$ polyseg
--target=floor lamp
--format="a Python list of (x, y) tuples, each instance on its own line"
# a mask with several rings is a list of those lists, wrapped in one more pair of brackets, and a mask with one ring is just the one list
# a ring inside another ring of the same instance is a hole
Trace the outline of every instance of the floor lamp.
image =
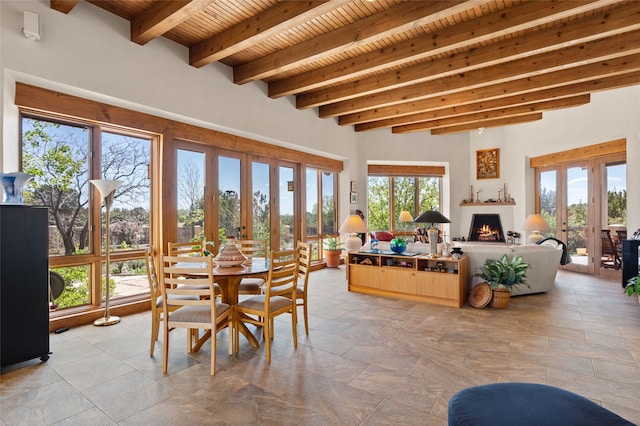
[(120, 317), (116, 316), (111, 316), (109, 312), (110, 288), (110, 210), (113, 203), (115, 190), (124, 182), (115, 180), (90, 180), (90, 183), (94, 185), (98, 190), (104, 203), (106, 212), (105, 217), (106, 234), (105, 239), (105, 308), (104, 317), (94, 320), (94, 326), (106, 326), (116, 324), (120, 322)]

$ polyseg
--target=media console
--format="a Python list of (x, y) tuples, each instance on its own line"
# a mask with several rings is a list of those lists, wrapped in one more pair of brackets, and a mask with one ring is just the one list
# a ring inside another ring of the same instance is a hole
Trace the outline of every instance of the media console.
[(347, 278), (349, 291), (420, 301), (441, 305), (461, 308), (467, 300), (469, 278), (468, 259), (465, 255), (459, 259), (448, 257), (431, 258), (417, 253), (406, 252), (402, 255), (391, 252), (354, 251), (347, 254)]

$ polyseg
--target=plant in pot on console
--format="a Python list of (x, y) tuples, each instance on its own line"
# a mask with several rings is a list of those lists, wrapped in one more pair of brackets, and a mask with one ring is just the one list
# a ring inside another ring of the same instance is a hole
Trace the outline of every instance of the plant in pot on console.
[(326, 262), (326, 266), (330, 268), (338, 268), (340, 263), (340, 254), (344, 249), (341, 247), (343, 243), (340, 242), (339, 237), (329, 237), (324, 243), (324, 253)]
[(504, 308), (508, 304), (513, 287), (521, 284), (530, 288), (530, 286), (526, 281), (526, 273), (530, 266), (528, 263), (524, 262), (522, 256), (515, 256), (510, 260), (506, 253), (499, 259), (486, 259), (479, 272), (474, 275), (484, 279), (489, 285), (492, 291), (491, 307), (496, 308)]
[(637, 275), (637, 276), (630, 278), (625, 285), (625, 291), (630, 297), (634, 295), (638, 296), (639, 304), (640, 302), (640, 275)]

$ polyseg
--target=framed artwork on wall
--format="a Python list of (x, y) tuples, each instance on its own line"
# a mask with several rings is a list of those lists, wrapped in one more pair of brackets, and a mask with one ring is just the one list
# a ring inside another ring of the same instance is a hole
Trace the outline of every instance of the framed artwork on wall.
[(356, 192), (351, 192), (350, 195), (350, 203), (353, 204), (357, 204), (358, 202), (358, 193)]
[(499, 148), (490, 148), (492, 149), (478, 150), (476, 153), (476, 157), (477, 179), (486, 179), (499, 178)]
[(351, 186), (351, 192), (356, 192), (357, 190), (357, 183), (356, 181), (352, 181), (350, 182)]

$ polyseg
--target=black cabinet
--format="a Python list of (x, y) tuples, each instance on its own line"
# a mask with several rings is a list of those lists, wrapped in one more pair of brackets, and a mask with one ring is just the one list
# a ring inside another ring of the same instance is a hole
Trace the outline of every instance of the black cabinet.
[(622, 276), (622, 286), (625, 286), (629, 279), (638, 275), (640, 260), (639, 252), (640, 240), (622, 240), (622, 263), (623, 267)]
[(45, 362), (49, 357), (50, 351), (49, 341), (48, 238), (48, 213), (46, 208), (39, 208), (20, 205), (0, 205), (0, 364), (4, 366), (39, 357)]

